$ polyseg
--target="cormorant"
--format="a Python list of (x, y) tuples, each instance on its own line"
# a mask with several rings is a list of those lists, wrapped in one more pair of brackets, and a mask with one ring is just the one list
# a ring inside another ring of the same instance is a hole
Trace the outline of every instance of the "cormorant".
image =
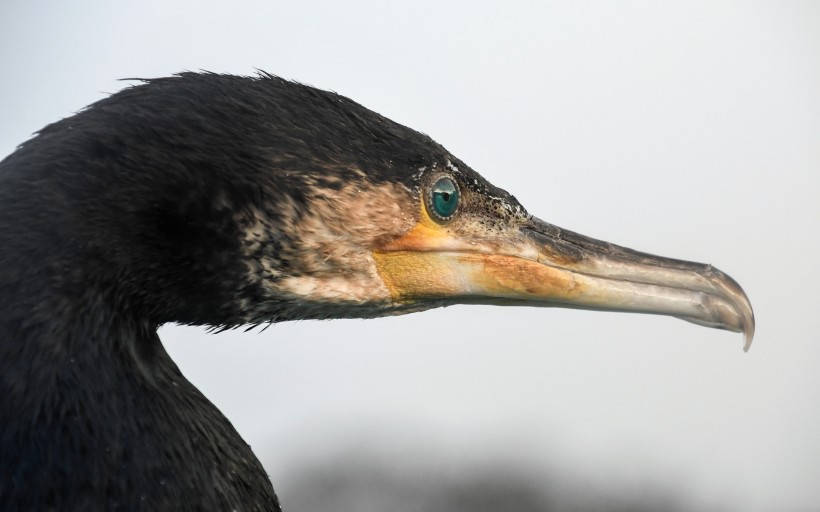
[(184, 73), (173, 77), (144, 80), (41, 130), (0, 163), (0, 510), (279, 510), (278, 502), (265, 470), (227, 419), (183, 376), (163, 348), (156, 329), (167, 321), (220, 328), (306, 318), (379, 317), (462, 303), (557, 306), (667, 314), (707, 326), (745, 332), (747, 349), (755, 330), (751, 305), (738, 283), (714, 267), (641, 253), (564, 230), (533, 217), (508, 193), (492, 185), (430, 137), (398, 124), (340, 95), (271, 76), (242, 77), (204, 73)]

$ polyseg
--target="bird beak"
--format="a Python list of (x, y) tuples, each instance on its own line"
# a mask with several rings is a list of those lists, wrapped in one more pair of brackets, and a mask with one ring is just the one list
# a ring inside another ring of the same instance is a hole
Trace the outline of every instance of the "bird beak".
[(534, 218), (530, 219), (502, 236), (478, 237), (469, 240), (424, 220), (407, 234), (373, 253), (379, 272), (396, 302), (440, 301), (444, 303), (515, 304), (646, 313), (674, 316), (700, 325), (745, 333), (744, 351), (749, 349), (755, 326), (751, 304), (738, 282), (710, 265), (661, 257), (635, 251), (568, 231)]

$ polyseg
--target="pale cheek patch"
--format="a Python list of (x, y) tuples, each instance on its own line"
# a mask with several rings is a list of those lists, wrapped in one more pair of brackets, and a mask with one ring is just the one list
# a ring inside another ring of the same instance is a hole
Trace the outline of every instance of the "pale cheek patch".
[(286, 198), (275, 208), (279, 216), (276, 226), (271, 226), (263, 215), (255, 214), (251, 222), (246, 222), (244, 242), (252, 281), (261, 286), (271, 297), (331, 303), (353, 303), (384, 302), (392, 297), (378, 272), (371, 251), (386, 239), (396, 238), (408, 231), (417, 220), (407, 209), (416, 205), (409, 191), (397, 185), (375, 185), (362, 182), (348, 184), (337, 190), (322, 188), (313, 189), (307, 204), (298, 206)]
[(374, 246), (385, 237), (397, 237), (408, 230), (415, 220), (407, 215), (404, 210), (407, 205), (407, 194), (402, 194), (390, 185), (351, 184), (337, 191), (329, 190), (319, 190), (309, 203), (307, 212), (294, 227), (298, 239), (304, 266), (313, 271), (327, 271), (350, 272), (370, 267), (372, 262), (369, 254)]
[(363, 304), (374, 302), (383, 302), (391, 300), (391, 294), (381, 279), (375, 272), (368, 275), (357, 275), (344, 277), (322, 276), (306, 276), (285, 278), (277, 283), (277, 291), (283, 295), (310, 301), (323, 302)]

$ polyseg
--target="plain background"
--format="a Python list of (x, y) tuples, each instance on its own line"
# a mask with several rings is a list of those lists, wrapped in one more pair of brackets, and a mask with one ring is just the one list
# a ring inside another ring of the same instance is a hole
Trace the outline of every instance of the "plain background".
[(813, 2), (583, 2), (256, 2), (48, 2), (5, 0), (0, 5), (0, 155), (6, 155), (39, 128), (127, 85), (118, 78), (162, 76), (189, 69), (253, 75), (256, 68), (339, 92), (403, 124), (427, 133), (494, 183), (514, 194), (533, 214), (561, 226), (636, 249), (716, 265), (740, 281), (755, 306), (757, 333), (750, 353), (741, 352), (741, 335), (699, 327), (670, 318), (551, 309), (457, 307), (386, 320), (281, 323), (262, 332), (207, 334), (204, 329), (165, 326), (160, 333), (184, 373), (222, 409), (262, 459), (286, 505), (294, 468), (340, 454), (352, 464), (359, 453), (374, 453), (397, 466), (414, 463), (453, 468), (519, 466), (546, 479), (558, 476), (613, 489), (668, 488), (692, 506), (747, 510), (816, 510), (820, 503), (820, 346), (817, 342), (820, 275), (820, 4)]

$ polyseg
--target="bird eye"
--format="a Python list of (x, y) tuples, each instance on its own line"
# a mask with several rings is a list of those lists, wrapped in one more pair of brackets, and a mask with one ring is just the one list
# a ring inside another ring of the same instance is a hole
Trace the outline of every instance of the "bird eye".
[(428, 209), (433, 216), (439, 220), (446, 221), (451, 219), (455, 213), (459, 202), (459, 191), (457, 186), (451, 178), (447, 177), (440, 177), (433, 185), (430, 191), (428, 205)]

